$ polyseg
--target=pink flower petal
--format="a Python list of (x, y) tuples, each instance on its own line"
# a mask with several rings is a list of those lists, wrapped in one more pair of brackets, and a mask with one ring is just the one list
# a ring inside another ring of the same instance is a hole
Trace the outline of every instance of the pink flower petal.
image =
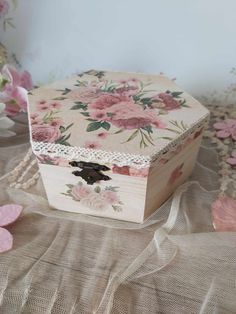
[(213, 127), (218, 130), (224, 129), (228, 127), (227, 126), (225, 122), (218, 122), (214, 124), (213, 123)]
[(5, 229), (0, 227), (0, 253), (1, 253), (5, 252), (11, 249), (13, 244), (13, 238), (9, 231)]
[(216, 133), (216, 134), (218, 138), (226, 138), (230, 136), (231, 135), (229, 131), (227, 130), (221, 130)]
[(0, 227), (9, 225), (10, 224), (17, 220), (17, 219), (20, 215), (23, 209), (21, 205), (13, 204), (7, 204), (0, 207)]
[(236, 158), (229, 158), (225, 161), (229, 164), (232, 165), (236, 165)]

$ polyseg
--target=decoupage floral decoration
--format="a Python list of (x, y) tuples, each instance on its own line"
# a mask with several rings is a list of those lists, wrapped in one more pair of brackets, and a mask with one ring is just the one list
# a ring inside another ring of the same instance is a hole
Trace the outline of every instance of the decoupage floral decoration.
[(106, 186), (104, 189), (97, 185), (95, 188), (87, 185), (80, 181), (75, 185), (71, 184), (67, 184), (67, 192), (61, 194), (71, 197), (75, 201), (79, 202), (83, 205), (91, 209), (99, 211), (104, 210), (111, 208), (115, 211), (118, 212), (122, 211), (122, 207), (123, 203), (120, 200), (118, 193), (118, 187), (110, 186)]
[(70, 146), (68, 140), (72, 134), (68, 131), (73, 125), (73, 123), (65, 126), (62, 118), (57, 115), (60, 113), (61, 103), (58, 101), (50, 101), (42, 100), (37, 103), (37, 111), (45, 114), (41, 117), (37, 112), (30, 115), (31, 120), (32, 136), (33, 140), (41, 142), (46, 142)]
[(16, 221), (19, 217), (23, 209), (21, 205), (13, 204), (5, 204), (7, 205), (0, 206), (0, 253), (6, 252), (7, 251), (11, 249), (13, 244), (13, 237), (9, 231), (2, 227), (5, 227), (11, 224)]
[[(134, 77), (117, 81), (108, 80), (104, 79), (104, 72), (91, 70), (85, 73), (98, 77), (95, 81), (77, 80), (74, 89), (65, 88), (62, 92), (61, 96), (54, 99), (59, 100), (69, 99), (75, 102), (70, 110), (78, 110), (85, 118), (88, 122), (87, 127), (87, 132), (92, 132), (99, 131), (100, 139), (105, 139), (109, 131), (113, 135), (129, 130), (133, 131), (124, 142), (128, 143), (138, 137), (140, 148), (144, 148), (154, 144), (153, 133), (153, 128), (158, 129), (164, 129), (179, 134), (186, 130), (189, 127), (183, 123), (178, 124), (176, 121), (171, 121), (173, 128), (167, 128), (166, 124), (162, 121), (161, 116), (173, 110), (177, 110), (183, 107), (188, 107), (184, 98), (182, 98), (183, 91), (173, 91), (167, 90), (164, 92), (157, 93), (149, 88), (149, 82), (146, 83)], [(173, 140), (170, 136), (165, 138), (169, 140)], [(111, 127), (115, 128), (111, 131)], [(81, 73), (80, 77), (84, 76)]]
[(209, 138), (214, 145), (215, 143), (220, 160), (219, 165), (220, 185), (218, 197), (212, 204), (212, 212), (213, 224), (217, 232), (218, 231), (236, 231), (236, 154), (236, 119), (235, 115), (236, 109), (234, 105), (217, 105), (215, 106), (210, 106), (211, 114), (211, 122), (209, 128), (205, 133), (205, 136)]

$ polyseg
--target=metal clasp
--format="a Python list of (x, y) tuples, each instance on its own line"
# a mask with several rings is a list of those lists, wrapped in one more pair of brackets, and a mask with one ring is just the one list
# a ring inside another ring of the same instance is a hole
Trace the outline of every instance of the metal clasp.
[(73, 167), (78, 167), (82, 169), (81, 171), (76, 170), (71, 173), (75, 175), (75, 176), (79, 176), (84, 179), (87, 183), (87, 184), (92, 185), (96, 182), (101, 180), (105, 180), (106, 181), (112, 179), (108, 176), (103, 174), (101, 171), (106, 171), (110, 170), (110, 168), (104, 165), (101, 165), (96, 163), (80, 161), (72, 161), (68, 163)]

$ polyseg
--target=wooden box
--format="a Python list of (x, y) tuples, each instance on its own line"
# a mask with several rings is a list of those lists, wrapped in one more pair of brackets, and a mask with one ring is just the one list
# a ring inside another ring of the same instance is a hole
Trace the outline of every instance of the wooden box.
[(141, 223), (156, 210), (191, 173), (195, 163), (201, 141), (204, 126), (208, 120), (209, 111), (196, 100), (182, 90), (171, 80), (162, 75), (154, 76), (137, 73), (124, 73), (108, 72), (92, 70), (34, 90), (30, 96), (30, 120), (31, 142), (33, 150), (38, 160), (40, 170), (50, 205), (60, 210), (106, 217)]

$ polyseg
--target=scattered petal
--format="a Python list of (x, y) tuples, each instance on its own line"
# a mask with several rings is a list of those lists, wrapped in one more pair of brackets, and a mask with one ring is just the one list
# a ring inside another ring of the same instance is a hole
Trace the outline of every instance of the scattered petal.
[[(6, 226), (12, 223), (17, 220), (21, 213), (23, 208), (22, 207), (21, 205), (13, 204), (7, 204), (0, 207), (0, 227)], [(0, 240), (1, 242), (1, 237)]]
[(2, 253), (8, 251), (12, 248), (13, 244), (13, 238), (9, 231), (5, 229), (0, 227), (0, 253)]

